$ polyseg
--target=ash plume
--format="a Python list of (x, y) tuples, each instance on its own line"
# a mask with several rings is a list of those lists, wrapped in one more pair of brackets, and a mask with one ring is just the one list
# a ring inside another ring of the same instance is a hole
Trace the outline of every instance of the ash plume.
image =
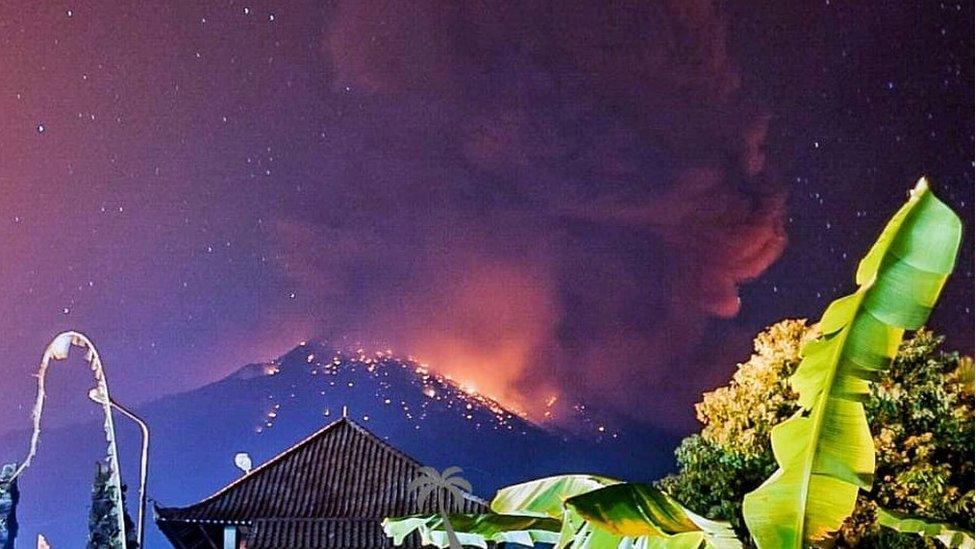
[(274, 227), (286, 274), (315, 298), (316, 323), (325, 332), (388, 342), (453, 376), (539, 417), (546, 400), (556, 394), (564, 404), (581, 399), (626, 417), (642, 402), (641, 415), (665, 404), (669, 396), (661, 387), (695, 383), (694, 351), (708, 335), (710, 319), (735, 317), (739, 309), (738, 287), (761, 274), (783, 251), (785, 193), (770, 174), (764, 153), (768, 116), (743, 92), (723, 16), (711, 1), (684, 1), (615, 4), (524, 2), (516, 9), (504, 3), (474, 2), (338, 2), (330, 6), (321, 44), (331, 108), (327, 115), (330, 175), (306, 208)]

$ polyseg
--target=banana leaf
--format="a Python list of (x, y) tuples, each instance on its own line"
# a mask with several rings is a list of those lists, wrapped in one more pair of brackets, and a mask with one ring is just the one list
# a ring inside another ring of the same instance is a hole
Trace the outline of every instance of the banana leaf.
[(879, 508), (877, 512), (878, 524), (901, 533), (916, 534), (923, 537), (936, 539), (948, 548), (973, 549), (976, 545), (972, 532), (944, 523), (934, 522), (929, 520)]
[[(450, 515), (450, 521), (459, 540), (463, 545), (486, 547), (489, 542), (504, 542), (531, 545), (538, 542), (577, 549), (698, 549), (702, 547), (737, 548), (741, 546), (728, 524), (706, 519), (686, 510), (671, 498), (649, 485), (619, 483), (612, 479), (582, 475), (568, 475), (537, 480), (502, 489), (492, 502), (492, 511), (504, 511), (509, 514), (493, 513), (478, 515)], [(443, 519), (438, 515), (416, 515), (384, 521), (384, 531), (398, 546), (414, 531), (419, 532), (422, 543), (447, 548), (448, 542)]]
[[(535, 480), (500, 489), (491, 503), (491, 513), (476, 515), (450, 515), (451, 524), (462, 544), (483, 547), (487, 541), (517, 543), (531, 545), (537, 541), (563, 547), (573, 534), (582, 526), (583, 521), (564, 508), (564, 501), (573, 496), (620, 482), (613, 479), (590, 475), (562, 475)], [(447, 538), (443, 520), (439, 515), (427, 516), (416, 515), (402, 518), (386, 519), (383, 524), (385, 533), (394, 540), (394, 545), (400, 545), (407, 536), (417, 530), (424, 544), (447, 547)]]
[[(639, 547), (686, 548), (697, 549), (701, 547), (728, 548), (740, 548), (741, 544), (728, 523), (710, 520), (691, 512), (663, 492), (647, 484), (626, 483), (613, 485), (573, 497), (566, 501), (566, 506), (587, 523), (586, 536), (590, 536), (593, 529), (601, 530), (619, 539), (614, 547)], [(582, 546), (574, 542), (573, 548)]]
[[(490, 543), (508, 543), (531, 546), (537, 543), (556, 544), (559, 540), (562, 524), (560, 520), (548, 517), (540, 517), (489, 513), (478, 515), (448, 515), (459, 542), (465, 546), (473, 546), (487, 549)], [(393, 539), (395, 545), (402, 545), (405, 539), (414, 531), (418, 532), (424, 546), (432, 545), (441, 548), (450, 547), (442, 516), (438, 515), (414, 515), (407, 517), (383, 520), (383, 528), (387, 536)]]
[(555, 476), (539, 479), (503, 488), (498, 491), (490, 504), (491, 511), (502, 514), (538, 515), (561, 518), (565, 510), (564, 502), (569, 498), (619, 483), (620, 481), (601, 476), (576, 474)]
[(697, 532), (689, 532), (667, 536), (657, 536), (625, 537), (616, 535), (596, 527), (586, 521), (580, 530), (573, 537), (569, 546), (575, 549), (701, 549), (703, 542), (701, 534)]
[(875, 467), (875, 450), (862, 403), (869, 395), (869, 385), (889, 367), (905, 329), (918, 329), (925, 322), (953, 266), (961, 235), (961, 223), (954, 213), (932, 194), (923, 178), (911, 193), (908, 202), (895, 214), (856, 271), (857, 292), (832, 302), (820, 322), (821, 337), (805, 346), (801, 363), (790, 381), (799, 396), (800, 411), (771, 430), (772, 447), (779, 469), (744, 500), (743, 514), (750, 532), (759, 548), (798, 548), (827, 539), (853, 511), (858, 489), (870, 489)]
[(668, 536), (664, 535), (630, 537), (613, 534), (588, 522), (584, 521), (581, 526), (569, 540), (566, 545), (557, 547), (569, 547), (573, 549), (701, 549), (705, 544), (705, 539), (701, 532), (687, 532)]
[(610, 478), (592, 475), (561, 475), (531, 481), (508, 487), (499, 490), (490, 505), (493, 512), (501, 513), (546, 516), (559, 519), (562, 523), (561, 534), (555, 546), (559, 548), (570, 546), (577, 548), (598, 547), (612, 547), (607, 544), (595, 545), (602, 536), (584, 544), (584, 540), (589, 538), (584, 535), (585, 522), (574, 512), (565, 505), (566, 499), (621, 482)]

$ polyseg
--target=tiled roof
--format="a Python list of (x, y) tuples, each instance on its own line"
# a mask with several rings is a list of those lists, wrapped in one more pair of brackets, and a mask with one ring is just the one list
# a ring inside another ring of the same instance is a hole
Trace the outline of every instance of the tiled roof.
[[(379, 524), (382, 518), (435, 511), (436, 497), (430, 497), (424, 509), (418, 506), (415, 495), (407, 492), (409, 483), (420, 474), (421, 464), (347, 418), (342, 418), (295, 445), (199, 503), (181, 508), (156, 508), (157, 521), (164, 530), (174, 531), (175, 523), (252, 525), (249, 536), (256, 536), (255, 541), (303, 534), (308, 544), (266, 545), (270, 547), (318, 547), (312, 539), (321, 534), (328, 536), (368, 538), (383, 534)], [(454, 503), (451, 511), (467, 513), (485, 511), (486, 502), (466, 493), (463, 499)], [(348, 545), (352, 547), (375, 546), (369, 542)]]

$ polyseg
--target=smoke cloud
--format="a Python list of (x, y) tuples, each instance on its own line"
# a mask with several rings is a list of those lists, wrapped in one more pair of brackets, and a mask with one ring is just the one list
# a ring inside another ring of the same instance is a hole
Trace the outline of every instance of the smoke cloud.
[(316, 322), (329, 335), (348, 334), (366, 341), (388, 342), (462, 381), (538, 416), (546, 399), (556, 394), (564, 404), (583, 400), (627, 416), (640, 402), (642, 416), (668, 400), (662, 387), (694, 383), (696, 349), (708, 336), (710, 319), (735, 317), (739, 309), (738, 286), (760, 275), (783, 252), (785, 194), (769, 174), (764, 151), (768, 118), (744, 93), (730, 51), (725, 21), (712, 3), (698, 0), (608, 5), (536, 2), (506, 3), (417, 1), (411, 2), (338, 2), (330, 8), (321, 44), (331, 107), (323, 138), (329, 141), (328, 179), (307, 206), (273, 227), (285, 273), (315, 302)]

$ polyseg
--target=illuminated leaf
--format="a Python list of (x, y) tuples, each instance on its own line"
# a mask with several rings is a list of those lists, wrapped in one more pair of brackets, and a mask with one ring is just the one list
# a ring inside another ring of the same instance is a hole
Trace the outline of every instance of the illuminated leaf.
[[(728, 523), (709, 520), (688, 510), (666, 494), (648, 484), (625, 483), (609, 486), (574, 497), (567, 501), (566, 505), (591, 527), (601, 530), (641, 547), (692, 547), (738, 548), (742, 546)], [(613, 547), (624, 546), (619, 543)]]
[(827, 539), (854, 510), (858, 488), (870, 489), (875, 468), (875, 450), (862, 403), (869, 396), (870, 382), (876, 380), (890, 365), (905, 329), (918, 329), (927, 318), (953, 266), (961, 237), (961, 225), (954, 213), (931, 193), (924, 178), (914, 189), (908, 202), (897, 212), (859, 266), (856, 277), (859, 290), (830, 304), (819, 325), (823, 336), (804, 347), (803, 359), (790, 381), (803, 409), (771, 430), (772, 447), (779, 469), (756, 490), (746, 495), (743, 506), (744, 518), (759, 548), (798, 548)]
[(560, 518), (565, 510), (564, 504), (567, 499), (611, 485), (621, 483), (617, 480), (593, 475), (562, 475), (530, 481), (500, 489), (489, 505), (493, 512), (503, 514), (534, 514)]
[(948, 524), (936, 522), (891, 511), (878, 508), (877, 512), (878, 524), (901, 533), (914, 534), (924, 537), (936, 539), (949, 548), (973, 549), (976, 544), (972, 533), (957, 527)]

